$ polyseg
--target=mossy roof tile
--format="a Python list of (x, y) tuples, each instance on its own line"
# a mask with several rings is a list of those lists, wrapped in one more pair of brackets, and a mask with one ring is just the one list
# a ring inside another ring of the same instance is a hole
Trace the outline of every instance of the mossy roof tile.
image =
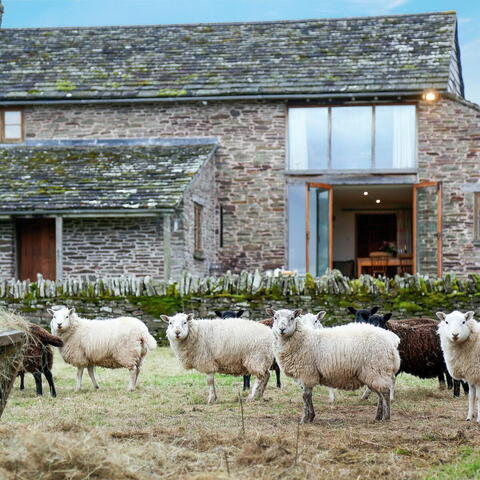
[(12, 148), (0, 148), (0, 211), (28, 211), (129, 209), (156, 209), (176, 207), (192, 178), (212, 155), (216, 147), (212, 144), (173, 146), (79, 146), (41, 147), (19, 146)]
[(0, 29), (0, 99), (39, 99), (189, 97), (247, 95), (304, 94), (347, 92), (415, 91), (430, 87), (447, 90), (452, 53), (456, 54), (456, 14), (444, 13), (277, 22), (224, 24), (28, 29)]

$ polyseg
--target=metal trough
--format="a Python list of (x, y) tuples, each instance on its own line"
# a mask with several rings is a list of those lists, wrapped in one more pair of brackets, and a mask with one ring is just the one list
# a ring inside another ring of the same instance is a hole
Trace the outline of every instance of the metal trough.
[(24, 333), (16, 330), (0, 331), (0, 417), (1, 417), (14, 382), (17, 373), (20, 366), (20, 362), (22, 354), (22, 348), (26, 340), (26, 337)]

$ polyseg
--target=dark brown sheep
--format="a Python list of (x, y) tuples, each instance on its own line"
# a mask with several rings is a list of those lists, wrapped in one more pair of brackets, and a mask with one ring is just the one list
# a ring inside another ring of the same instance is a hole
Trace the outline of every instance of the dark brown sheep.
[(60, 338), (50, 334), (49, 332), (35, 324), (30, 324), (30, 335), (29, 335), (22, 366), (18, 374), (20, 378), (20, 389), (24, 390), (24, 377), (26, 372), (32, 373), (35, 380), (37, 395), (43, 395), (42, 382), (41, 374), (44, 374), (49, 385), (50, 392), (52, 397), (56, 397), (56, 392), (51, 371), (53, 363), (53, 352), (50, 345), (61, 347), (63, 346), (63, 342)]

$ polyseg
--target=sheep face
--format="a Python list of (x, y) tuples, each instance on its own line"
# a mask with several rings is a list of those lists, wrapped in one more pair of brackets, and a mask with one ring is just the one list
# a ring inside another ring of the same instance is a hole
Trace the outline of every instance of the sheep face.
[(246, 310), (240, 310), (236, 312), (234, 311), (219, 311), (215, 310), (214, 312), (217, 316), (218, 317), (223, 319), (230, 318), (240, 318)]
[(179, 340), (183, 340), (188, 337), (190, 323), (193, 318), (193, 314), (178, 313), (171, 317), (164, 315), (160, 316), (168, 325), (166, 332), (167, 336), (171, 341)]
[(354, 315), (355, 317), (355, 322), (364, 323), (366, 322), (365, 317), (366, 314), (367, 318), (375, 314), (381, 308), (378, 306), (374, 306), (371, 310), (365, 309), (361, 309), (357, 310), (351, 306), (349, 308), (348, 306), (348, 311)]
[(458, 311), (454, 311), (448, 314), (441, 312), (436, 313), (437, 317), (441, 320), (438, 329), (439, 334), (453, 343), (462, 343), (466, 341), (470, 335), (472, 329), (477, 322), (473, 318), (474, 312), (470, 311), (464, 314)]
[(54, 335), (60, 334), (67, 331), (71, 328), (72, 323), (71, 319), (71, 315), (74, 314), (75, 310), (74, 308), (69, 309), (66, 307), (56, 310), (48, 309), (48, 312), (53, 315), (50, 326), (51, 330)]
[(273, 325), (272, 329), (274, 334), (283, 337), (288, 337), (292, 335), (295, 331), (297, 327), (297, 320), (298, 316), (302, 314), (302, 310), (296, 310), (292, 311), (287, 309), (283, 309), (276, 311), (271, 309), (267, 309), (267, 313), (273, 317)]
[(324, 317), (326, 313), (325, 311), (321, 311), (317, 314), (308, 313), (303, 315), (302, 315), (299, 319), (305, 327), (311, 328), (312, 329), (316, 329), (323, 328), (321, 321)]
[(383, 315), (374, 314), (372, 315), (368, 315), (368, 313), (363, 313), (361, 314), (362, 320), (356, 320), (356, 322), (363, 323), (368, 323), (374, 326), (381, 327), (379, 328), (387, 329), (387, 323), (390, 318), (391, 318), (392, 314), (388, 313), (382, 316)]

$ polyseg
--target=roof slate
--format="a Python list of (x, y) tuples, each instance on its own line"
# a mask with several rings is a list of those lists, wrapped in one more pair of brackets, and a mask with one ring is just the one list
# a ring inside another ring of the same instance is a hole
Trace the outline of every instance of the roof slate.
[(32, 29), (0, 29), (0, 99), (84, 99), (167, 98), (251, 95), (291, 95), (296, 94), (419, 91), (429, 87), (447, 91), (451, 57), (456, 48), (456, 14), (451, 12), (426, 14), (255, 23)]
[(0, 149), (0, 212), (76, 210), (98, 210), (115, 209), (128, 210), (172, 208), (177, 205), (191, 180), (216, 149), (214, 144), (172, 146), (129, 146), (36, 147), (19, 146)]

